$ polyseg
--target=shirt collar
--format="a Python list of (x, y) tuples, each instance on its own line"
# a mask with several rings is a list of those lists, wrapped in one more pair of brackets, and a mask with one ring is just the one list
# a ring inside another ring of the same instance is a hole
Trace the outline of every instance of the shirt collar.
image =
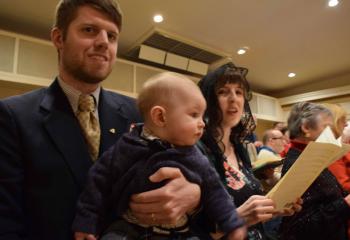
[[(74, 113), (77, 113), (78, 109), (78, 105), (79, 97), (82, 93), (78, 90), (71, 86), (65, 82), (59, 77), (58, 78), (58, 82), (63, 91), (67, 97), (70, 104), (72, 108)], [(96, 102), (96, 111), (94, 112), (98, 113), (99, 99), (101, 89), (100, 85), (96, 90), (91, 93), (90, 93), (94, 98)]]

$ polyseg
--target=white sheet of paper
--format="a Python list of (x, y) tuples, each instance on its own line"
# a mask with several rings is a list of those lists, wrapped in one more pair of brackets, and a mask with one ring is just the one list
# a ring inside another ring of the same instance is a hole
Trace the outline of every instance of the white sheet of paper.
[(350, 151), (350, 145), (345, 144), (341, 145), (341, 141), (336, 140), (330, 128), (326, 127), (319, 137), (315, 142), (310, 142), (299, 157), (294, 163), (293, 165), (283, 177), (270, 191), (267, 195), (270, 198), (274, 200), (277, 210), (281, 210), (284, 208), (290, 208), (295, 200), (303, 195), (303, 194), (324, 169), (330, 165), (334, 161), (340, 158), (348, 152)]

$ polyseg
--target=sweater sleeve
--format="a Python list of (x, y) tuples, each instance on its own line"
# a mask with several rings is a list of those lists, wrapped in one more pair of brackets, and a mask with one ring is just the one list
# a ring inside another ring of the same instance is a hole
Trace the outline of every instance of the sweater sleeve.
[(244, 221), (239, 217), (233, 200), (221, 182), (218, 174), (214, 168), (210, 164), (208, 160), (204, 155), (200, 154), (204, 165), (204, 172), (202, 186), (201, 186), (203, 206), (203, 210), (206, 217), (217, 226), (217, 230), (218, 230), (224, 233), (228, 233), (244, 225)]
[(78, 232), (82, 232), (96, 235), (100, 233), (105, 224), (108, 209), (110, 209), (110, 199), (113, 183), (113, 175), (114, 171), (111, 167), (115, 155), (114, 152), (116, 147), (114, 146), (104, 153), (100, 159), (90, 168), (86, 186), (79, 199), (77, 205), (77, 212), (72, 227), (73, 231)]

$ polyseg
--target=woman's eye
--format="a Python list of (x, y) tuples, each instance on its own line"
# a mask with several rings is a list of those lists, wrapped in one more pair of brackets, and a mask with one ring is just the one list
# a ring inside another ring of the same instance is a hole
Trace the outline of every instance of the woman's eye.
[(229, 92), (225, 89), (220, 89), (217, 91), (217, 95), (225, 95)]
[(243, 90), (236, 90), (236, 94), (239, 95), (243, 95)]

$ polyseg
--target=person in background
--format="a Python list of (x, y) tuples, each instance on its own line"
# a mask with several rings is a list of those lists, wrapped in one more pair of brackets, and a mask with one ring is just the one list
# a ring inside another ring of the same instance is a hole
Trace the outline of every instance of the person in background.
[[(273, 201), (262, 195), (262, 190), (259, 181), (254, 177), (250, 160), (246, 151), (242, 144), (245, 137), (255, 129), (255, 125), (248, 102), (251, 97), (251, 93), (249, 85), (246, 79), (247, 68), (237, 67), (232, 63), (228, 63), (209, 73), (200, 80), (199, 86), (207, 102), (207, 107), (204, 118), (206, 123), (205, 131), (198, 146), (209, 159), (218, 173), (221, 181), (225, 186), (227, 190), (232, 197), (237, 209), (239, 216), (243, 218), (249, 226), (247, 239), (251, 240), (256, 239), (266, 239), (263, 228), (261, 223), (270, 219), (277, 214), (275, 210)], [(215, 226), (205, 223), (205, 218), (198, 217), (199, 224), (202, 228), (205, 227), (215, 230)], [(283, 214), (293, 214), (295, 210), (300, 210), (300, 201), (299, 204), (295, 204), (294, 209)], [(200, 239), (207, 239), (203, 237)]]
[(280, 131), (288, 125), (284, 122), (275, 122), (273, 125), (272, 129), (280, 130)]
[[(74, 238), (71, 228), (76, 208), (77, 199), (85, 184), (87, 172), (97, 158), (114, 143), (124, 133), (128, 131), (132, 123), (141, 121), (134, 102), (131, 98), (102, 89), (99, 85), (111, 72), (116, 59), (119, 36), (122, 24), (122, 16), (117, 2), (113, 0), (61, 0), (57, 5), (55, 22), (50, 36), (58, 54), (58, 76), (48, 88), (41, 89), (19, 96), (11, 97), (0, 101), (0, 240), (69, 240)], [(200, 198), (200, 190), (198, 185), (188, 182), (177, 168), (163, 168), (150, 177), (155, 183), (167, 179), (167, 184), (158, 189), (133, 196), (130, 205), (134, 215), (141, 221), (152, 223), (152, 213), (157, 214), (157, 222), (168, 223), (195, 209), (198, 205)]]
[(76, 232), (76, 240), (95, 239), (104, 232), (106, 225), (104, 221), (109, 214), (114, 222), (100, 239), (104, 240), (111, 239), (115, 240), (120, 239), (183, 239), (200, 240), (190, 228), (190, 216), (184, 215), (176, 222), (172, 224), (157, 224), (156, 217), (154, 214), (154, 223), (150, 225), (140, 224), (128, 208), (129, 197), (133, 194), (159, 188), (159, 183), (151, 183), (148, 178), (161, 167), (178, 167), (188, 180), (201, 186), (202, 197), (201, 201), (202, 209), (208, 219), (214, 223), (227, 239), (234, 240), (243, 240), (246, 232), (243, 220), (238, 217), (235, 207), (225, 188), (221, 184), (217, 173), (211, 166), (208, 160), (194, 145), (202, 135), (204, 128), (203, 115), (206, 107), (206, 103), (197, 85), (186, 77), (175, 73), (161, 73), (151, 78), (145, 83), (138, 96), (138, 107), (144, 119), (144, 123), (134, 127), (131, 132), (123, 135), (114, 146), (105, 153), (90, 170), (86, 187), (78, 202), (77, 213), (72, 227)]
[[(259, 160), (271, 161), (275, 164), (270, 164), (265, 167), (258, 169), (256, 163), (253, 164), (253, 168), (255, 176), (259, 179), (263, 187), (264, 194), (268, 193), (273, 187), (279, 181), (281, 177), (281, 166), (282, 162), (280, 153), (284, 150), (285, 144), (284, 137), (282, 133), (276, 126), (285, 124), (281, 122), (275, 126), (276, 128), (266, 130), (263, 135), (263, 145), (260, 149), (258, 155), (258, 159), (257, 163), (259, 163)], [(265, 232), (269, 237), (271, 239), (278, 239), (278, 232), (281, 219), (282, 218), (278, 217), (264, 223)]]
[(291, 145), (290, 142), (289, 131), (287, 126), (285, 127), (281, 130), (281, 131), (283, 135), (284, 144), (284, 148), (282, 152), (280, 152), (280, 156), (284, 158), (286, 155)]
[[(302, 210), (294, 215), (287, 217), (283, 217), (281, 228), (282, 239), (291, 240), (299, 239), (338, 240), (343, 240), (347, 239), (347, 221), (350, 217), (350, 196), (342, 188), (330, 171), (326, 168), (311, 185), (302, 196), (304, 202)], [(301, 102), (292, 107), (288, 120), (288, 127), (290, 132), (291, 146), (284, 161), (282, 172), (282, 177), (290, 169), (299, 156), (303, 151), (310, 141), (315, 141), (326, 126), (333, 126), (333, 120), (332, 114), (328, 109), (321, 105), (308, 102)]]
[[(245, 148), (246, 148), (250, 159), (253, 164), (257, 159), (257, 154), (262, 146), (263, 144), (262, 142), (258, 140), (257, 136), (254, 131), (252, 133), (248, 134), (245, 138), (243, 144), (244, 142)], [(253, 118), (255, 123), (255, 126), (257, 126), (258, 122), (257, 116), (253, 114)]]
[(280, 156), (275, 155), (271, 155), (271, 154), (267, 152), (263, 152), (259, 157), (257, 161), (252, 164), (253, 166), (253, 172), (255, 177), (260, 180), (260, 182), (262, 185), (264, 194), (267, 194), (280, 179), (281, 176), (280, 171), (276, 171), (275, 168), (282, 166), (283, 160)]
[[(341, 137), (341, 141), (346, 144), (350, 144), (350, 131), (343, 131), (347, 126), (347, 112), (340, 106), (336, 104), (324, 103), (323, 105), (331, 111), (333, 115), (333, 121), (332, 130), (336, 139)], [(346, 191), (350, 192), (350, 152), (331, 164), (328, 168), (331, 172), (337, 179), (338, 181)], [(348, 222), (348, 235), (350, 239), (350, 222)]]
[(268, 154), (276, 156), (280, 156), (280, 152), (282, 152), (284, 148), (284, 137), (281, 131), (279, 130), (273, 129), (269, 129), (264, 132), (262, 141), (263, 143), (263, 145), (260, 149), (258, 156), (259, 158), (259, 154)]
[[(344, 129), (347, 127), (347, 118), (346, 120), (347, 115), (346, 111), (338, 105), (334, 104), (328, 104), (322, 104), (331, 111), (334, 117), (332, 128), (335, 138), (341, 137), (343, 143), (349, 144), (350, 142), (347, 133), (343, 134)], [(332, 172), (344, 189), (350, 192), (350, 167), (349, 169), (350, 161), (350, 152), (335, 162), (329, 166), (329, 170)]]

